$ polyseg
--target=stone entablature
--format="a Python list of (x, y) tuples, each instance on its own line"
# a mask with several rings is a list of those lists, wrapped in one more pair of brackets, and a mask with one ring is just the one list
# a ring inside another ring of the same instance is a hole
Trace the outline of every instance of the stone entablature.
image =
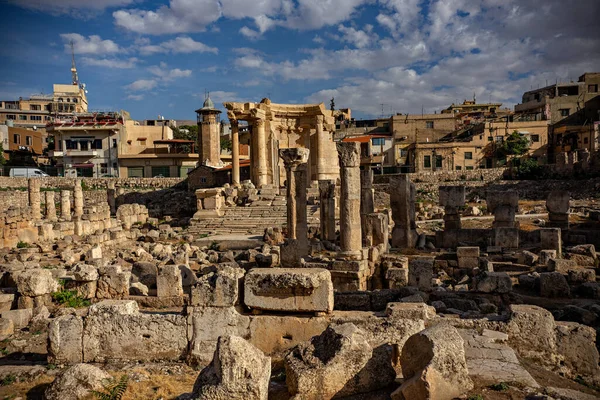
[(308, 161), (308, 175), (312, 181), (327, 179), (337, 179), (339, 172), (337, 158), (330, 156), (336, 152), (333, 134), (335, 130), (335, 122), (332, 112), (326, 109), (324, 104), (314, 104), (292, 105), (271, 103), (270, 99), (265, 99), (259, 103), (237, 103), (229, 102), (223, 103), (228, 111), (228, 119), (234, 123), (241, 120), (247, 121), (250, 126), (251, 172), (251, 180), (258, 187), (265, 185), (283, 186), (286, 176), (283, 164), (278, 161), (278, 150), (288, 148), (306, 148), (310, 150), (310, 157)]

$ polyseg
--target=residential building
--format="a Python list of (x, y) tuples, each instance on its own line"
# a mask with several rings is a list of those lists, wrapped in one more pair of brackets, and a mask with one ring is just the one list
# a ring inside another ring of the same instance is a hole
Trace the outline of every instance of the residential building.
[(4, 125), (0, 125), (0, 135), (5, 158), (12, 165), (37, 165), (39, 156), (42, 156), (45, 145), (45, 141), (46, 135), (39, 131), (28, 130), (24, 128), (12, 127)]
[(571, 124), (575, 121), (582, 123), (586, 120), (597, 120), (598, 101), (600, 81), (600, 73), (586, 73), (579, 77), (578, 82), (558, 83), (538, 89), (525, 92), (522, 97), (522, 103), (515, 106), (515, 118), (526, 120), (549, 120), (553, 125), (568, 118)]
[[(120, 137), (118, 149), (119, 177), (186, 177), (188, 172), (196, 167), (199, 157), (194, 140), (173, 139), (173, 131), (168, 123), (152, 124), (145, 120), (141, 123), (131, 120), (126, 120), (123, 132)], [(159, 121), (169, 121), (167, 120), (155, 120)]]
[(493, 119), (511, 114), (510, 110), (506, 108), (502, 109), (502, 103), (477, 103), (474, 96), (473, 100), (466, 100), (461, 104), (453, 104), (440, 112), (443, 114), (453, 114), (460, 117), (462, 126), (474, 125), (485, 121), (491, 118)]
[(89, 113), (81, 114), (65, 119), (56, 119), (47, 126), (47, 132), (54, 137), (54, 149), (48, 153), (53, 158), (60, 173), (66, 176), (82, 176), (87, 177), (118, 176), (118, 155), (117, 151), (119, 140), (124, 131), (124, 120), (123, 115), (117, 112), (107, 112), (105, 113)]
[(359, 142), (361, 147), (361, 166), (377, 170), (379, 172), (383, 172), (383, 169), (395, 166), (393, 147), (393, 140), (391, 135), (375, 134), (367, 134), (369, 135), (352, 136), (348, 136), (341, 141), (346, 142)]

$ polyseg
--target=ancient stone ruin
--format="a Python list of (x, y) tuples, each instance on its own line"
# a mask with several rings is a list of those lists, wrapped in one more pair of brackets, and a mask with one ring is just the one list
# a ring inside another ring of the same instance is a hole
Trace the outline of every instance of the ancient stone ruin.
[[(206, 189), (166, 188), (145, 191), (119, 180), (91, 187), (85, 180), (63, 181), (28, 180), (25, 204), (4, 208), (0, 217), (0, 347), (2, 355), (0, 396), (7, 387), (31, 398), (78, 399), (122, 385), (125, 398), (232, 399), (477, 399), (496, 391), (524, 399), (591, 399), (600, 396), (600, 367), (596, 335), (600, 325), (600, 285), (598, 281), (600, 229), (596, 202), (572, 198), (575, 193), (553, 188), (534, 195), (516, 184), (478, 182), (472, 186), (411, 174), (393, 175), (384, 184), (370, 171), (361, 170), (360, 145), (356, 142), (331, 143), (321, 137), (329, 118), (319, 107), (301, 111), (267, 103), (244, 105), (233, 103), (227, 109), (238, 119), (249, 119), (257, 128), (258, 155), (250, 181)], [(289, 114), (287, 129), (302, 137), (313, 127), (317, 148), (263, 148), (261, 136), (283, 127), (284, 118), (269, 119), (273, 112)]]

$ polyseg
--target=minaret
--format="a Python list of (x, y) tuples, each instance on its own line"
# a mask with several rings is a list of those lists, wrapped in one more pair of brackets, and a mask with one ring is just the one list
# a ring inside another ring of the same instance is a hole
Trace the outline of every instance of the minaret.
[(75, 85), (79, 85), (79, 81), (76, 67), (74, 51), (74, 43), (72, 40), (70, 43), (72, 54), (72, 65), (71, 69), (72, 77), (72, 84)]
[(198, 127), (198, 141), (199, 165), (204, 165), (214, 167), (219, 167), (223, 165), (220, 159), (220, 139), (219, 124), (220, 120), (219, 115), (221, 111), (215, 108), (213, 102), (208, 94), (201, 109), (196, 110)]

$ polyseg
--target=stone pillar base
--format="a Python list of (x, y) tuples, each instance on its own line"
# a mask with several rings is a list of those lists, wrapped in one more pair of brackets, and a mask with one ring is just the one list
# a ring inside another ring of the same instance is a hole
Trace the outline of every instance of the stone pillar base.
[(224, 214), (224, 212), (220, 210), (199, 210), (194, 214), (192, 219), (196, 220), (209, 219), (213, 218), (222, 217)]

